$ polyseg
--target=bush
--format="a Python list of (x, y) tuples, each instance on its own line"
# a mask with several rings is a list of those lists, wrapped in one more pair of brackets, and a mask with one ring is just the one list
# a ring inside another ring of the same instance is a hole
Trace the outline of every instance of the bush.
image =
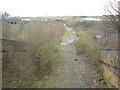
[(37, 48), (36, 53), (36, 59), (37, 57), (36, 66), (37, 67), (36, 70), (37, 75), (40, 75), (38, 76), (42, 75), (43, 76), (45, 74), (47, 74), (51, 72), (53, 68), (52, 68), (54, 64), (54, 62), (56, 62), (58, 55), (59, 49), (58, 44), (60, 43), (54, 42), (45, 42), (43, 43)]
[(77, 35), (79, 38), (79, 40), (75, 43), (77, 54), (80, 54), (82, 52), (88, 53), (86, 54), (90, 57), (91, 61), (92, 59), (94, 63), (97, 63), (100, 58), (100, 53), (98, 49), (100, 48), (98, 46), (90, 34), (89, 35), (86, 31), (80, 30), (79, 32), (78, 30), (78, 35)]

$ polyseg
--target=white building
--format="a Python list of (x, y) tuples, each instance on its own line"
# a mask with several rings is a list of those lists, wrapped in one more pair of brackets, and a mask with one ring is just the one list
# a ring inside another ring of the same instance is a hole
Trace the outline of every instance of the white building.
[(79, 21), (103, 21), (101, 19), (91, 18), (83, 18), (83, 19)]

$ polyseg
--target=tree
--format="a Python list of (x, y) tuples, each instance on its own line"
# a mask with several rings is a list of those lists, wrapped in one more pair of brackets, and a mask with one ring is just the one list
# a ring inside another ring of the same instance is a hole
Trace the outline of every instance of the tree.
[(116, 33), (119, 33), (120, 31), (120, 14), (119, 9), (120, 11), (119, 6), (120, 8), (119, 4), (120, 6), (120, 2), (119, 2), (115, 0), (112, 1), (114, 2), (108, 2), (110, 3), (106, 6), (105, 7), (105, 11), (106, 15), (104, 15), (104, 20), (103, 18), (104, 22), (104, 34), (106, 38), (106, 42), (105, 45), (108, 45), (109, 44), (108, 41), (111, 36), (112, 35)]
[(10, 24), (7, 23), (7, 20), (10, 16), (11, 15), (6, 12), (5, 12), (3, 13), (2, 14), (2, 38), (5, 39), (9, 39), (11, 35), (11, 29)]
[(6, 12), (2, 13), (2, 19), (6, 19), (11, 16), (10, 15), (10, 14)]
[(104, 18), (107, 23), (107, 26), (112, 28), (111, 29), (110, 31), (109, 29), (109, 32), (113, 32), (113, 33), (119, 30), (120, 30), (120, 26), (119, 21), (120, 20), (119, 17), (119, 12), (118, 8), (119, 10), (118, 6), (119, 6), (117, 1), (114, 0), (113, 2), (109, 2), (109, 5), (105, 6), (105, 12), (106, 14), (105, 18)]

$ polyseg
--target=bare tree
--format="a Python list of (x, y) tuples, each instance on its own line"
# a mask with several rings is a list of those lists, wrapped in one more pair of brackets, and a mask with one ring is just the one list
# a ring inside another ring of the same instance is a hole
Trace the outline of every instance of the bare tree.
[(2, 13), (2, 19), (6, 19), (11, 16), (10, 15), (10, 14), (6, 12)]
[(113, 32), (113, 33), (119, 30), (120, 29), (119, 18), (119, 12), (118, 8), (119, 10), (118, 6), (119, 6), (117, 1), (114, 0), (113, 2), (109, 2), (109, 5), (105, 6), (105, 12), (106, 14), (104, 18), (107, 23), (107, 26), (111, 28), (109, 31), (109, 32)]
[(106, 41), (105, 46), (109, 44), (108, 41), (111, 36), (112, 35), (119, 32), (120, 30), (120, 18), (119, 11), (119, 7), (120, 3), (119, 5), (120, 2), (118, 2), (115, 0), (112, 1), (114, 2), (109, 2), (109, 5), (105, 6), (105, 11), (106, 15), (104, 15), (104, 20), (103, 18), (104, 22), (104, 26), (105, 24), (104, 28), (104, 32), (106, 39)]
[(7, 23), (7, 20), (10, 16), (11, 15), (6, 12), (5, 12), (3, 13), (2, 14), (2, 38), (7, 39), (9, 39), (11, 34), (11, 31), (10, 24)]

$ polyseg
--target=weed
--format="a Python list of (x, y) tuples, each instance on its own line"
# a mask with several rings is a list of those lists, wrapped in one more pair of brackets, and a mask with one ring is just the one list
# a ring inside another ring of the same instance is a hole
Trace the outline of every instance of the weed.
[(14, 76), (10, 79), (12, 80), (11, 87), (12, 88), (18, 88), (20, 85), (21, 80), (15, 76)]
[(104, 78), (103, 74), (101, 74), (97, 76), (97, 78), (99, 81), (103, 81), (104, 79)]
[(37, 63), (36, 61), (37, 69), (37, 73), (40, 73), (37, 75), (43, 74), (41, 75), (46, 74), (47, 74), (51, 72), (52, 71), (53, 63), (54, 62), (56, 62), (54, 61), (58, 58), (57, 57), (59, 50), (57, 43), (53, 42), (46, 42), (42, 43), (37, 49), (36, 51)]
[(76, 47), (77, 54), (81, 53), (79, 52), (83, 52), (87, 53), (91, 60), (95, 63), (97, 63), (100, 58), (100, 53), (98, 49), (99, 49), (97, 44), (96, 43), (92, 38), (92, 36), (85, 31), (82, 30), (78, 32), (78, 37), (80, 38), (76, 43), (75, 45)]

